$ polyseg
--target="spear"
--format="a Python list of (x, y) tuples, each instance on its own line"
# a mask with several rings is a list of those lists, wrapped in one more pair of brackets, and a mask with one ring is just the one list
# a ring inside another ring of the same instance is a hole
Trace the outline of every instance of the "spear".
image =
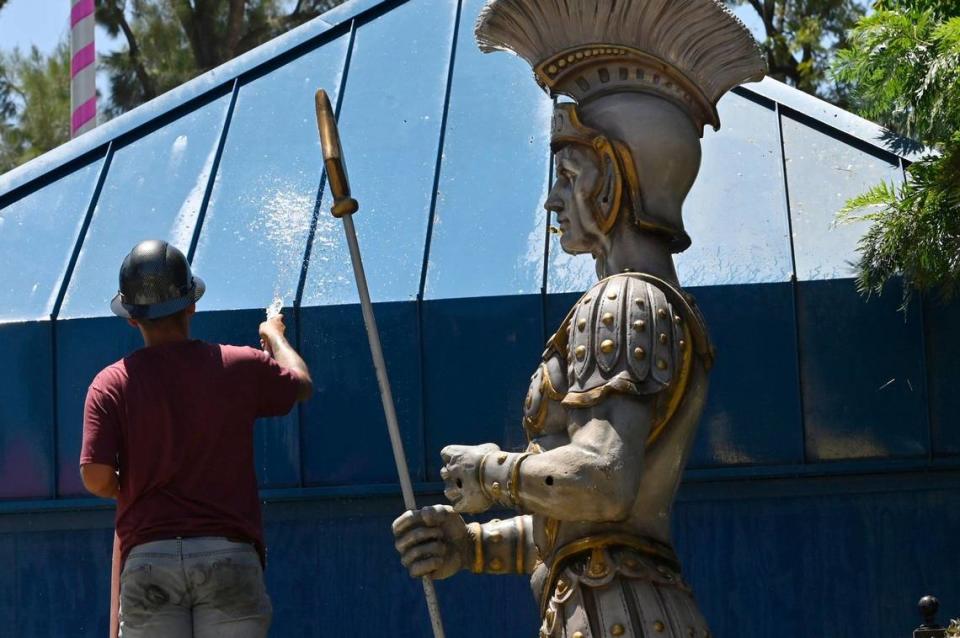
[[(358, 202), (352, 198), (335, 116), (326, 92), (320, 88), (315, 95), (317, 121), (327, 180), (335, 201), (330, 209), (333, 216), (342, 220), (360, 299), (361, 307), (389, 434), (405, 507), (410, 511), (417, 508), (402, 441), (378, 329), (373, 310), (352, 216), (359, 208)], [(431, 579), (424, 575), (422, 582), (425, 597), (435, 638), (445, 638), (437, 596)]]

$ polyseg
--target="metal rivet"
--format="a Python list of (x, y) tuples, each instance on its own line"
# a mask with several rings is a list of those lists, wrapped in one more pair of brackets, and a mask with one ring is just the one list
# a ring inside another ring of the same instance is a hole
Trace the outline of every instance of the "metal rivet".
[(582, 332), (585, 330), (587, 323), (586, 319), (579, 319), (577, 325), (578, 330)]
[(634, 356), (636, 359), (641, 360), (645, 358), (646, 354), (645, 350), (641, 347), (637, 347), (634, 351)]
[(506, 461), (508, 457), (507, 454), (502, 454), (498, 456), (497, 461), (498, 465), (503, 465)]
[(562, 59), (560, 59), (557, 64), (560, 68), (564, 68), (566, 65), (566, 60)]
[(608, 339), (603, 341), (600, 346), (600, 349), (603, 353), (608, 354), (614, 351), (615, 347), (615, 343), (611, 340)]
[(586, 355), (586, 346), (582, 345), (578, 345), (575, 350), (575, 355), (578, 360), (583, 360)]
[(499, 498), (502, 492), (502, 488), (500, 482), (493, 482), (490, 489), (491, 493), (495, 498)]
[(658, 620), (654, 622), (654, 630), (659, 633), (661, 633), (665, 630), (665, 626), (663, 622), (659, 620)]
[(592, 299), (591, 297), (587, 297), (585, 298), (584, 298), (582, 303), (585, 305), (591, 303)]
[(582, 632), (578, 631), (572, 635), (572, 638), (584, 638), (584, 634)]
[(678, 324), (682, 323), (682, 317), (676, 314), (674, 318), (676, 323)]
[(668, 338), (666, 334), (667, 333), (661, 333), (659, 336), (659, 340), (661, 344), (665, 344), (668, 342)]
[(490, 560), (489, 565), (490, 569), (495, 572), (500, 571), (503, 567), (503, 563), (501, 559), (497, 557)]
[(667, 317), (667, 313), (666, 309), (662, 308), (661, 307), (658, 311), (658, 316), (663, 319)]
[(548, 73), (553, 74), (555, 74), (558, 70), (557, 66), (555, 65), (550, 65), (548, 68)]
[(601, 320), (603, 324), (609, 326), (613, 324), (614, 320), (614, 314), (607, 312), (602, 316)]
[(638, 320), (633, 323), (633, 327), (637, 332), (641, 332), (645, 329), (645, 325), (646, 325), (644, 320)]
[(685, 340), (680, 339), (682, 340), (679, 341), (679, 345), (681, 349), (685, 348), (686, 344)]
[(617, 297), (617, 293), (615, 292), (611, 292), (607, 294), (607, 298), (610, 300), (615, 300)]
[(663, 370), (667, 369), (667, 363), (665, 360), (661, 359), (657, 359), (656, 365), (658, 369)]
[(625, 632), (623, 625), (619, 624), (614, 624), (611, 628), (611, 634), (614, 636), (622, 636)]
[(644, 300), (640, 298), (636, 298), (634, 301), (637, 306), (642, 308), (645, 304)]

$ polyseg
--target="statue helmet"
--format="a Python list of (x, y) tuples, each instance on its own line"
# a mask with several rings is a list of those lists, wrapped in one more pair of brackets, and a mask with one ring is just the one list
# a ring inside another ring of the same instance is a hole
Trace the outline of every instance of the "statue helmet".
[(551, 97), (568, 96), (576, 103), (556, 105), (551, 140), (554, 151), (571, 143), (592, 147), (601, 165), (617, 175), (616, 184), (596, 206), (599, 227), (606, 231), (612, 228), (621, 207), (626, 202), (640, 228), (665, 235), (675, 253), (691, 245), (682, 220), (682, 204), (694, 182), (700, 166), (700, 139), (707, 124), (719, 129), (720, 123), (716, 105), (721, 97), (739, 83), (761, 80), (767, 68), (758, 44), (743, 24), (718, 0), (491, 0), (480, 14), (476, 28), (477, 41), (482, 51), (504, 50), (516, 53), (532, 65), (537, 82)]

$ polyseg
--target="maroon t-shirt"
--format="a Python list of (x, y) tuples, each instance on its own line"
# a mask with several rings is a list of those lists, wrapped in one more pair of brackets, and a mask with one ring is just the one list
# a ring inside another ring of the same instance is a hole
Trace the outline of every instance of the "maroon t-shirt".
[(86, 398), (80, 464), (97, 463), (118, 466), (121, 481), (115, 521), (123, 558), (134, 546), (150, 541), (180, 537), (219, 536), (252, 542), (265, 560), (260, 509), (254, 464), (253, 427), (255, 418), (287, 414), (296, 402), (298, 382), (294, 374), (263, 352), (252, 348), (211, 344), (200, 341), (185, 341), (143, 348), (102, 370), (93, 380)]

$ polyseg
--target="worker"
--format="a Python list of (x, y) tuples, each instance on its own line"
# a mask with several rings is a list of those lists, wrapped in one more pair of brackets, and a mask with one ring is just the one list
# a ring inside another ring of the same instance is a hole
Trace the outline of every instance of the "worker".
[(120, 636), (124, 638), (156, 637), (184, 638), (222, 635), (240, 638), (266, 637), (273, 612), (262, 577), (266, 559), (254, 463), (253, 430), (255, 418), (281, 416), (312, 395), (312, 381), (306, 364), (287, 341), (282, 316), (271, 318), (258, 326), (262, 349), (213, 344), (190, 339), (190, 323), (205, 286), (178, 249), (163, 241), (149, 240), (137, 244), (122, 262), (119, 290), (110, 309), (140, 331), (145, 346), (102, 370), (91, 383), (85, 402), (80, 470), (84, 486), (96, 496), (117, 499), (116, 530), (120, 548)]

